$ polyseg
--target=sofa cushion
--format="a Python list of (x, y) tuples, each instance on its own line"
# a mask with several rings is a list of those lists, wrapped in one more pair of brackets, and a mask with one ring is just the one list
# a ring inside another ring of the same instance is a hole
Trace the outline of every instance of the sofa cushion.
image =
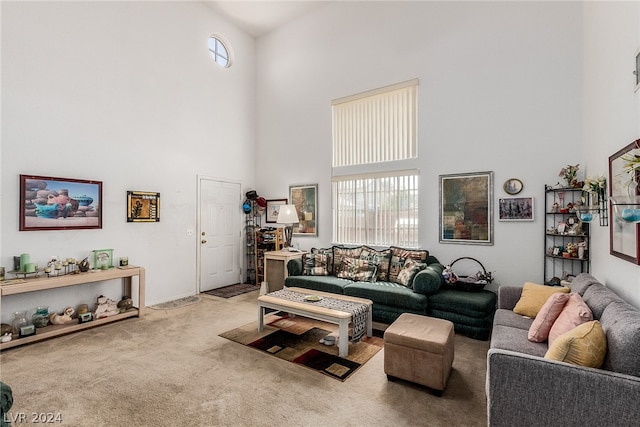
[(583, 295), (583, 298), (585, 302), (590, 308), (593, 314), (593, 319), (600, 319), (604, 311), (609, 304), (613, 302), (624, 302), (620, 297), (600, 283), (594, 283), (586, 289)]
[(327, 275), (333, 275), (333, 258), (334, 260), (333, 251), (333, 247), (329, 248), (312, 248), (310, 252), (314, 255), (324, 255), (326, 258), (326, 267)]
[(573, 280), (570, 285), (571, 290), (583, 296), (585, 292), (588, 288), (594, 284), (599, 283), (597, 279), (588, 273), (579, 273)]
[(347, 295), (369, 299), (374, 302), (374, 307), (378, 304), (389, 306), (406, 308), (417, 312), (424, 313), (427, 305), (427, 296), (413, 292), (412, 290), (396, 283), (388, 282), (354, 282), (344, 287), (344, 294)]
[(353, 283), (351, 280), (339, 278), (332, 276), (290, 276), (286, 278), (285, 283), (286, 287), (296, 287), (321, 291), (339, 294), (344, 294), (344, 288), (349, 284)]
[(607, 342), (605, 334), (599, 321), (595, 320), (584, 323), (569, 331), (559, 336), (550, 346), (544, 357), (547, 359), (555, 360), (599, 369), (602, 365), (607, 351)]
[(548, 339), (549, 345), (551, 346), (555, 340), (561, 335), (569, 331), (582, 324), (593, 320), (593, 316), (590, 309), (579, 294), (575, 293), (571, 293), (569, 299), (564, 306), (561, 312), (553, 324), (549, 332)]
[(342, 261), (342, 266), (341, 270), (337, 272), (337, 277), (358, 281), (370, 282), (376, 279), (376, 264), (373, 263), (365, 259), (343, 258)]
[(519, 315), (508, 309), (498, 309), (495, 314), (494, 319), (494, 325), (508, 326), (529, 331), (534, 320), (520, 315)]
[(568, 293), (569, 289), (565, 287), (555, 287), (526, 282), (523, 287), (520, 299), (516, 304), (513, 311), (518, 314), (529, 317), (533, 319), (537, 314), (551, 294), (558, 292)]
[(334, 246), (333, 249), (333, 271), (335, 276), (338, 276), (339, 272), (341, 272), (343, 268), (343, 259), (348, 258), (359, 259), (362, 251), (362, 246), (358, 247), (349, 248)]
[(425, 269), (417, 273), (413, 280), (412, 287), (414, 292), (420, 293), (429, 296), (438, 292), (443, 282), (442, 273), (444, 266), (438, 263), (433, 263), (428, 265)]
[(553, 293), (547, 300), (536, 316), (530, 327), (528, 334), (528, 340), (535, 342), (543, 342), (547, 340), (552, 326), (562, 311), (566, 303), (569, 299), (570, 295), (566, 293)]
[(378, 250), (371, 248), (367, 246), (364, 246), (360, 254), (360, 259), (365, 259), (377, 266), (377, 281), (387, 281), (388, 279), (389, 266), (390, 262), (391, 249)]
[(415, 275), (426, 267), (426, 264), (417, 262), (417, 261), (411, 259), (406, 261), (402, 269), (398, 275), (397, 280), (398, 283), (406, 287), (412, 288), (412, 285)]
[(388, 279), (390, 282), (399, 283), (397, 278), (403, 267), (407, 259), (412, 259), (421, 263), (425, 263), (430, 253), (426, 250), (408, 249), (392, 246), (391, 248), (391, 254)]
[(528, 340), (528, 330), (508, 326), (498, 325), (494, 325), (491, 337), (491, 342), (490, 347), (493, 349), (499, 349), (523, 353), (534, 356), (543, 357), (548, 349), (547, 343), (537, 343)]
[(315, 276), (319, 275), (324, 276), (330, 275), (328, 269), (328, 265), (332, 264), (332, 256), (328, 255), (325, 253), (315, 253), (310, 253), (303, 255), (303, 261), (304, 275), (310, 275)]
[(478, 292), (467, 292), (450, 289), (441, 289), (437, 294), (429, 296), (429, 308), (432, 309), (456, 313), (476, 318), (484, 318), (489, 314), (492, 318), (496, 308), (496, 301), (497, 297), (495, 293), (487, 290), (483, 290)]
[(607, 306), (601, 316), (600, 321), (607, 337), (607, 341), (608, 351), (602, 368), (620, 373), (640, 377), (640, 334), (640, 311), (626, 302), (614, 302)]

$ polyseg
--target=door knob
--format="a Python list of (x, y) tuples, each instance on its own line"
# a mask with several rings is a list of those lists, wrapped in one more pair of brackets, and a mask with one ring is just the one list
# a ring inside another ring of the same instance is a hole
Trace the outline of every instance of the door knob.
[(201, 243), (203, 244), (206, 244), (207, 241), (203, 239), (202, 241), (201, 239)]
[(200, 235), (205, 236), (206, 233), (204, 231), (200, 233), (202, 234)]

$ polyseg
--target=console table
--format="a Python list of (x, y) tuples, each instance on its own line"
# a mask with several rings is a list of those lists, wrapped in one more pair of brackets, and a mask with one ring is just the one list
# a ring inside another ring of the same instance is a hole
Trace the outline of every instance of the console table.
[(269, 251), (264, 253), (265, 271), (264, 280), (267, 284), (267, 293), (282, 289), (283, 289), (285, 280), (288, 276), (287, 264), (289, 260), (302, 257), (307, 252), (297, 251), (280, 250), (278, 251)]
[(45, 290), (105, 281), (112, 281), (116, 279), (122, 279), (123, 294), (132, 297), (132, 278), (138, 276), (138, 306), (113, 316), (97, 319), (80, 324), (77, 320), (63, 325), (49, 325), (45, 327), (36, 329), (36, 335), (20, 338), (15, 338), (10, 341), (0, 344), (0, 350), (31, 343), (85, 329), (132, 317), (141, 317), (144, 311), (145, 291), (145, 271), (144, 267), (129, 266), (127, 267), (117, 267), (106, 270), (95, 270), (90, 272), (53, 277), (43, 277), (23, 279), (7, 280), (8, 284), (0, 284), (0, 305), (3, 298), (12, 295)]

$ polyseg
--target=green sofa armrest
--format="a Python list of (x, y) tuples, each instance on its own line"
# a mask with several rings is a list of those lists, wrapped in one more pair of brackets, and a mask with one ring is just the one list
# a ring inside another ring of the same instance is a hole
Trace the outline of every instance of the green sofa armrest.
[(303, 274), (302, 258), (296, 258), (289, 260), (287, 264), (288, 275), (291, 276), (298, 276)]
[(429, 296), (438, 292), (444, 280), (442, 274), (444, 267), (442, 264), (436, 262), (428, 265), (425, 269), (419, 272), (414, 278), (412, 287), (414, 292)]

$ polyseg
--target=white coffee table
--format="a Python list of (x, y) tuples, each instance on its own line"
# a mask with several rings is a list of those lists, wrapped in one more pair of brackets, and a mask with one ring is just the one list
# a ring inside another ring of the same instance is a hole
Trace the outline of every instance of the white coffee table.
[[(346, 357), (348, 354), (348, 327), (352, 319), (352, 313), (323, 307), (310, 303), (291, 301), (268, 294), (258, 296), (259, 320), (258, 330), (262, 331), (264, 327), (264, 323), (265, 309), (268, 308), (327, 322), (337, 324), (339, 328), (339, 337), (338, 344), (340, 357)], [(368, 313), (366, 325), (366, 336), (372, 337), (372, 301), (367, 299), (353, 297), (301, 288), (290, 287), (285, 289), (289, 291), (298, 292), (307, 295), (317, 295), (326, 298), (330, 298), (364, 304), (368, 306)]]

